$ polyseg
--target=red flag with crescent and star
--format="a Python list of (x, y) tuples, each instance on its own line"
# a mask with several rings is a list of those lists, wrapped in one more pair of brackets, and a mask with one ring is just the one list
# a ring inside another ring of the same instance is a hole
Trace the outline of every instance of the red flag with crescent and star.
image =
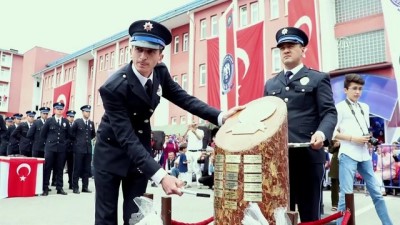
[(53, 103), (57, 102), (61, 102), (65, 104), (64, 109), (63, 116), (66, 117), (66, 112), (68, 111), (69, 107), (70, 96), (71, 92), (72, 82), (69, 82), (65, 84), (54, 89), (53, 102)]
[(35, 157), (30, 159), (22, 158), (20, 159), (14, 158), (9, 161), (9, 168), (8, 191), (8, 197), (15, 197), (34, 196), (36, 191), (37, 173), (38, 162)]

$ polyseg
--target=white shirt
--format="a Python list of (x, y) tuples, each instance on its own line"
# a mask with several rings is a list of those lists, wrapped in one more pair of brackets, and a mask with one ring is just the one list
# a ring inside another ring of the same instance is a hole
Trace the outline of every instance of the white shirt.
[(284, 75), (287, 71), (291, 71), (292, 73), (292, 75), (288, 78), (290, 79), (301, 70), (304, 66), (301, 62), (299, 65), (294, 68), (290, 70), (284, 69)]
[(196, 129), (195, 131), (200, 137), (200, 139), (199, 140), (195, 133), (190, 130), (187, 134), (187, 149), (190, 150), (201, 150), (203, 146), (203, 140), (204, 134), (203, 130), (199, 129)]
[[(355, 103), (349, 100), (355, 113), (355, 117), (353, 114), (349, 106), (345, 100), (340, 102), (336, 105), (337, 113), (337, 117), (338, 121), (335, 129), (334, 136), (338, 133), (354, 136), (362, 136), (369, 133), (368, 129), (369, 125), (369, 107), (367, 104), (359, 102)], [(367, 144), (360, 144), (346, 140), (340, 140), (339, 157), (341, 154), (345, 154), (354, 160), (359, 162), (371, 160)], [(359, 106), (360, 104), (364, 113), (364, 117), (362, 114)], [(356, 115), (357, 121), (355, 118)], [(360, 128), (361, 125), (362, 131)]]

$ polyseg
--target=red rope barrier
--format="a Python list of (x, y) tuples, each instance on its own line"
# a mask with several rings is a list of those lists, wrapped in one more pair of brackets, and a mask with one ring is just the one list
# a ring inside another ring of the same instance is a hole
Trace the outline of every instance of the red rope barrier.
[(323, 225), (327, 223), (337, 219), (343, 216), (343, 213), (342, 212), (338, 212), (322, 219), (317, 221), (307, 222), (301, 223), (297, 225)]
[(195, 223), (188, 223), (180, 222), (173, 220), (171, 221), (171, 225), (207, 225), (212, 222), (214, 221), (214, 217), (211, 217), (207, 219), (206, 220)]
[(346, 210), (343, 217), (342, 224), (340, 225), (347, 225), (349, 220), (351, 216), (351, 214), (350, 210)]

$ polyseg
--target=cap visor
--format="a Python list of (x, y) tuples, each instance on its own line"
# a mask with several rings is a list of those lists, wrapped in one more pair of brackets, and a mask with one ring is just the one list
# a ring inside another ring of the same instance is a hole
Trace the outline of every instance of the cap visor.
[(154, 44), (150, 42), (144, 41), (131, 41), (131, 44), (134, 46), (142, 47), (145, 48), (156, 49), (160, 49), (164, 48), (162, 46), (158, 44)]

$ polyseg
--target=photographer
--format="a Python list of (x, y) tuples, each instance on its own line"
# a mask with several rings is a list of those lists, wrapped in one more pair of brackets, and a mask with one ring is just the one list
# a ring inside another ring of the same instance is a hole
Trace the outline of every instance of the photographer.
[[(204, 133), (201, 129), (198, 129), (198, 125), (195, 121), (193, 123), (189, 125), (187, 130), (184, 135), (186, 137), (187, 143), (187, 159), (189, 162), (188, 166), (188, 170), (189, 174), (195, 173), (196, 175), (197, 187), (200, 187), (199, 178), (200, 180), (201, 174), (200, 166), (197, 162), (197, 160), (200, 156), (203, 145), (203, 141)], [(191, 188), (191, 181), (193, 180), (189, 180), (187, 186)]]
[[(383, 225), (393, 225), (388, 213), (386, 205), (374, 174), (372, 162), (368, 147), (370, 144), (375, 145), (379, 142), (368, 134), (369, 122), (369, 105), (358, 101), (361, 96), (363, 87), (365, 82), (361, 76), (357, 74), (349, 74), (345, 76), (344, 85), (344, 91), (347, 98), (343, 101), (339, 102), (336, 106), (338, 114), (338, 121), (335, 131), (334, 138), (340, 140), (339, 161), (339, 179), (340, 183), (339, 210), (342, 211), (346, 210), (345, 205), (345, 194), (353, 193), (353, 184), (356, 171), (359, 172), (365, 181), (366, 185), (374, 204), (378, 215)], [(338, 225), (342, 223), (342, 217), (336, 221)]]

